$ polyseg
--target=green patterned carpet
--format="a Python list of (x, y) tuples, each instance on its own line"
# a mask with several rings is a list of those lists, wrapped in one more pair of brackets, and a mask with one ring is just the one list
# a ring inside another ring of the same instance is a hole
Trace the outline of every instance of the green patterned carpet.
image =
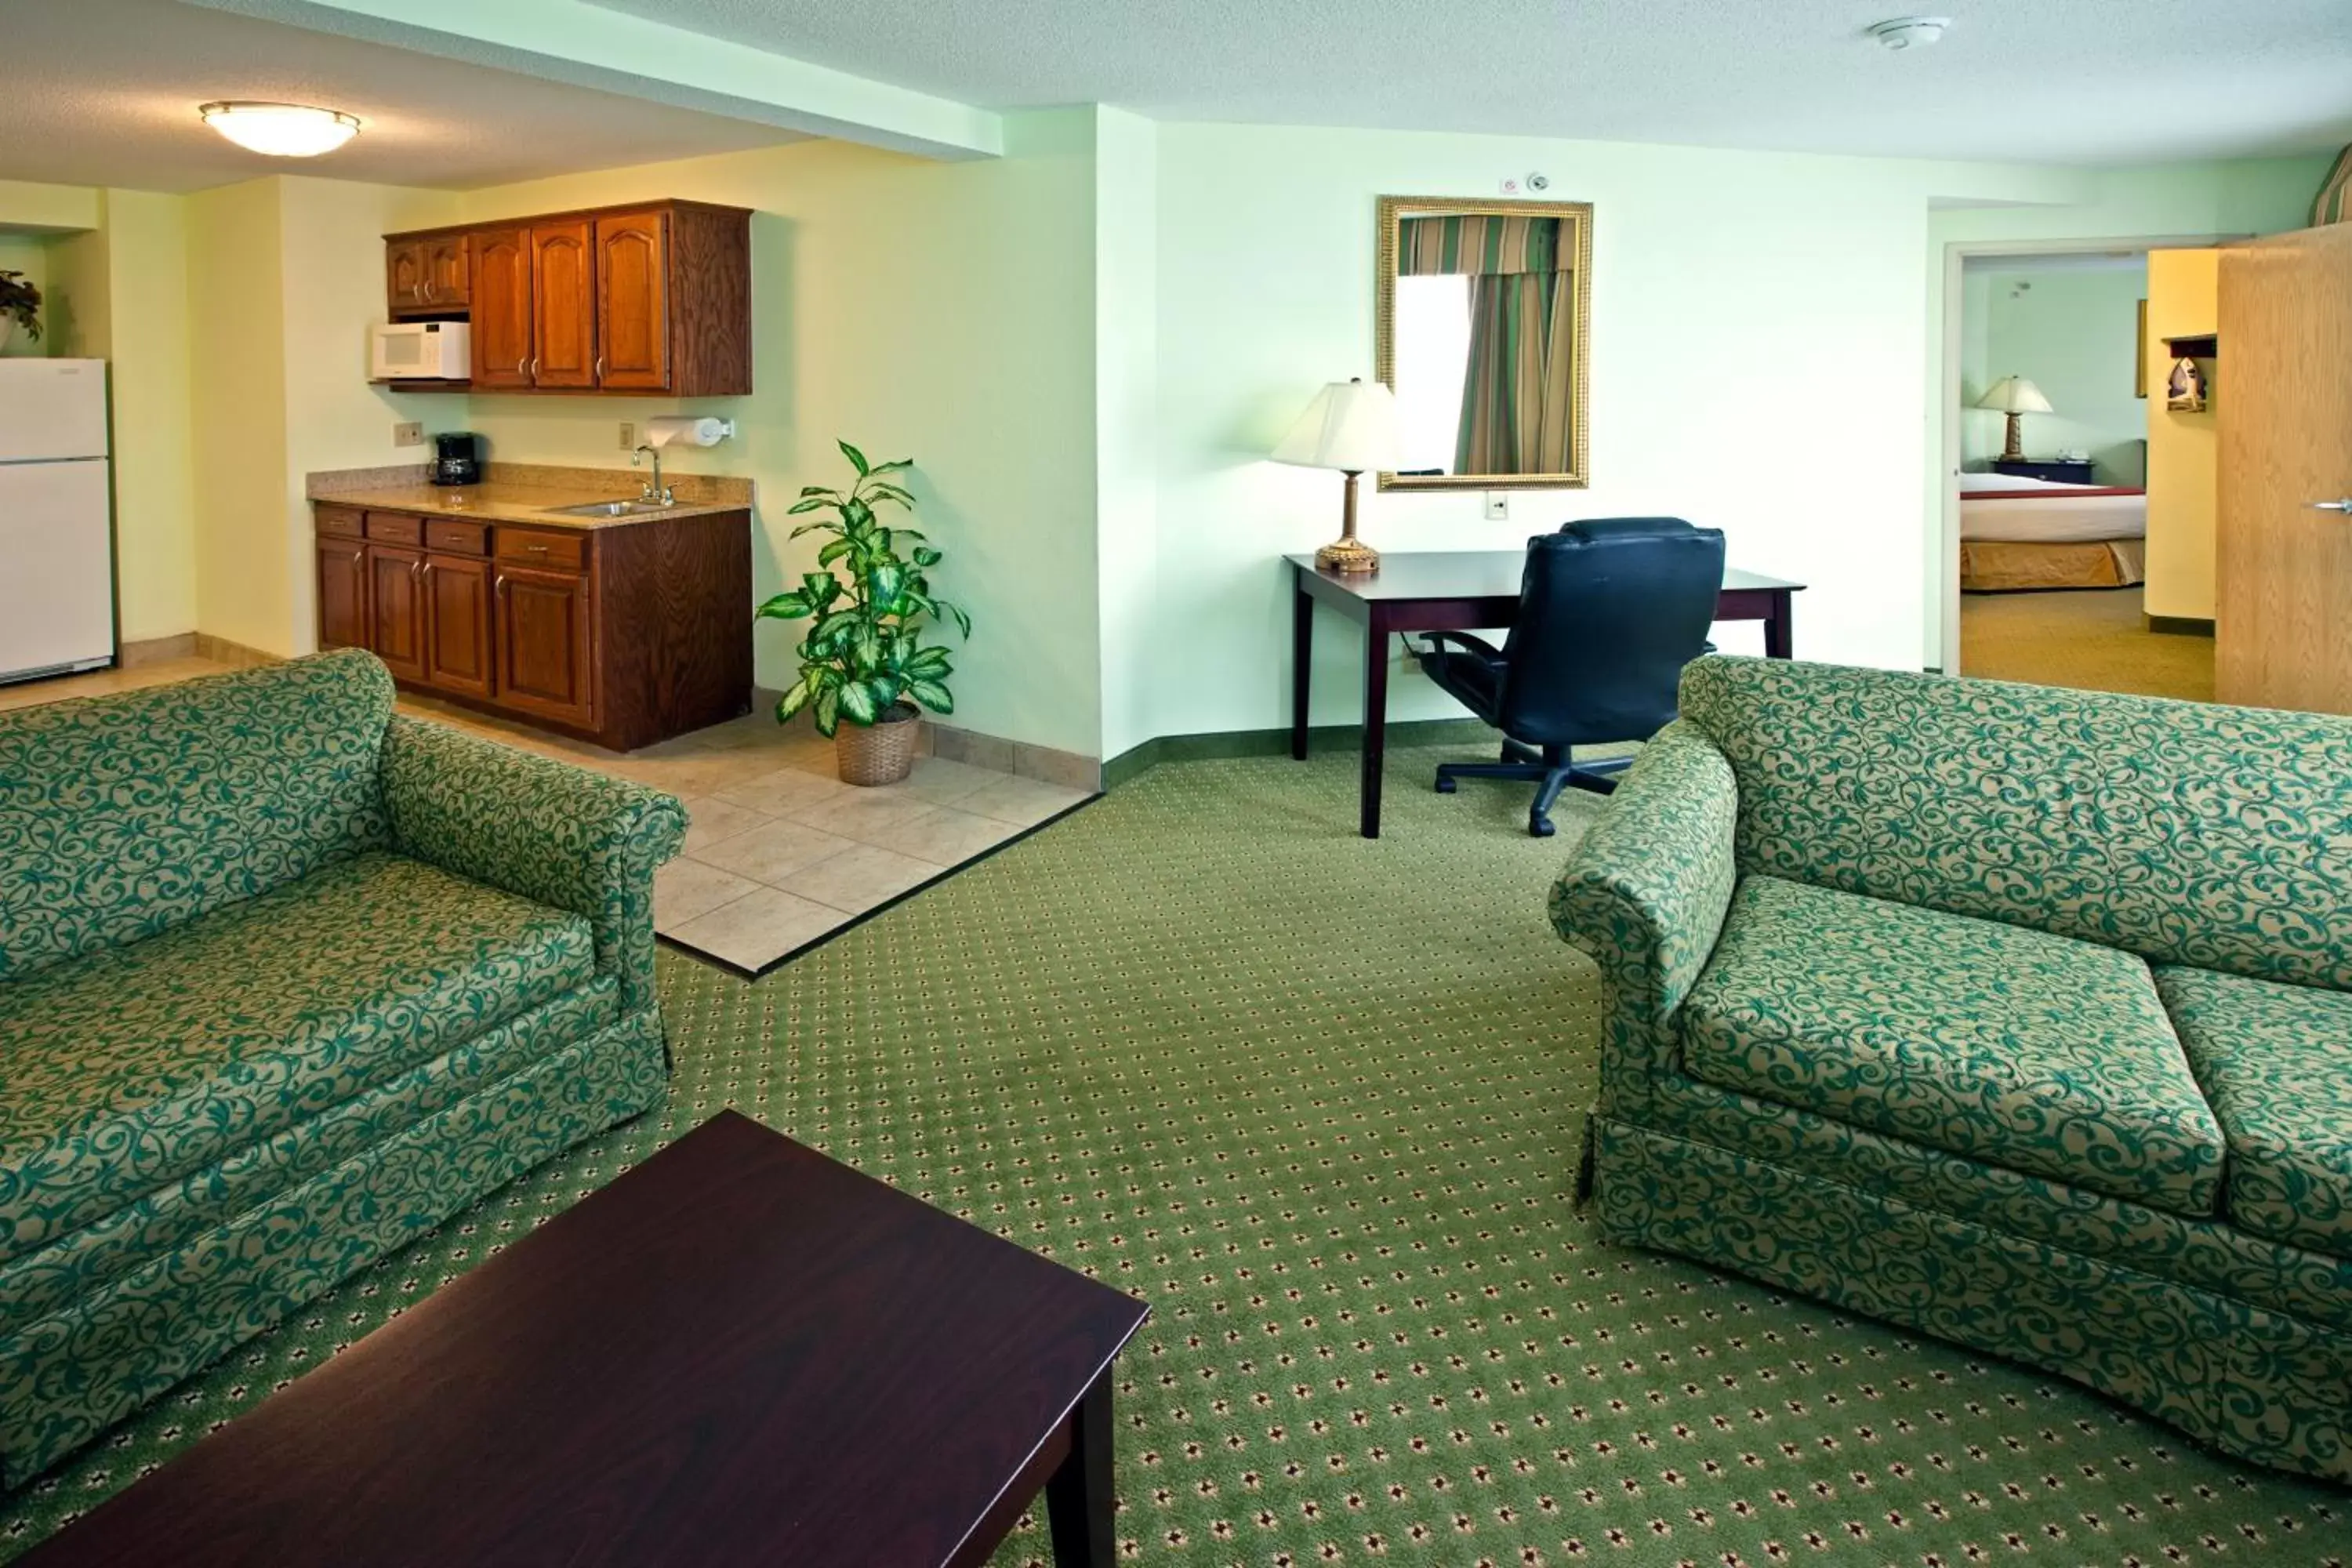
[[(1122, 1361), (1118, 1526), (1128, 1558), (1167, 1563), (2341, 1563), (2352, 1555), (2352, 1496), (2230, 1464), (2082, 1390), (1675, 1261), (1599, 1246), (1568, 1201), (1579, 1109), (1590, 1094), (1597, 978), (1544, 924), (1542, 891), (1599, 801), (1571, 795), (1549, 844), (1523, 836), (1526, 786), (1467, 784), (1450, 800), (1425, 792), (1439, 751), (1394, 753), (1386, 839), (1352, 837), (1354, 757), (1174, 763), (751, 985), (665, 950), (662, 976), (680, 1058), (672, 1107), (518, 1183), (199, 1379), (0, 1510), (0, 1557), (13, 1553), (723, 1106), (734, 1106), (911, 1192), (1150, 1300), (1156, 1313)], [(1045, 1534), (1024, 1521), (998, 1563), (1043, 1563)]]

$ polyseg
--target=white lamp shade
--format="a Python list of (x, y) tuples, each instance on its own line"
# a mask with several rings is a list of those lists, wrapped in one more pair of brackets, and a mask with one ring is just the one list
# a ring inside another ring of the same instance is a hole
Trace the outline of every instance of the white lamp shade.
[(2008, 413), (2030, 413), (2045, 414), (2053, 412), (2053, 406), (2033, 382), (2021, 376), (2008, 376), (1994, 384), (1977, 402), (1974, 406)]
[(1384, 469), (1395, 466), (1400, 449), (1395, 404), (1390, 389), (1382, 384), (1350, 381), (1329, 383), (1317, 396), (1272, 454), (1274, 460), (1289, 464), (1357, 472)]

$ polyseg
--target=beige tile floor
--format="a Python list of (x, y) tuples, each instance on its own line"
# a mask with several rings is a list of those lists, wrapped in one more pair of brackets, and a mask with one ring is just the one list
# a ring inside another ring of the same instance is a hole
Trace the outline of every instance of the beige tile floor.
[[(928, 755), (918, 760), (912, 777), (898, 784), (864, 788), (844, 785), (835, 774), (832, 743), (802, 726), (780, 727), (763, 711), (625, 756), (425, 699), (403, 696), (400, 710), (677, 795), (687, 805), (690, 824), (684, 853), (656, 875), (656, 926), (664, 936), (745, 971), (760, 970), (1087, 798), (1084, 791)], [(193, 658), (0, 689), (0, 709), (150, 686), (224, 670), (226, 666)]]

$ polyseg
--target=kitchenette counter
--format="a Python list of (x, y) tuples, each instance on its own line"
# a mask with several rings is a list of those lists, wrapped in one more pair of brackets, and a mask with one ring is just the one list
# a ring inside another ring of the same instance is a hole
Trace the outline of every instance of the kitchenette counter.
[(635, 500), (648, 472), (488, 464), (478, 485), (434, 487), (422, 466), (310, 474), (320, 647), (363, 647), (375, 653), (401, 688), (625, 752), (744, 714), (751, 703), (751, 481), (747, 479), (664, 475), (676, 488), (676, 504), (614, 516), (566, 516), (559, 508)]
[(308, 475), (307, 494), (312, 502), (427, 515), (460, 516), (484, 521), (593, 531), (743, 510), (751, 505), (750, 479), (702, 475), (665, 475), (677, 500), (667, 508), (614, 517), (566, 516), (558, 508), (636, 499), (648, 475), (642, 469), (607, 470), (493, 463), (487, 466), (484, 482), (464, 486), (436, 486), (425, 481), (422, 467), (321, 472)]

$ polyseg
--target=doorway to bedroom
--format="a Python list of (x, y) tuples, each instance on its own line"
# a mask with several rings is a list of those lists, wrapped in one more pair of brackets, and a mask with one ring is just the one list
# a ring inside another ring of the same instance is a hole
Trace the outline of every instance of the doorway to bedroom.
[(1972, 255), (1962, 258), (1957, 420), (1960, 460), (1958, 571), (1961, 674), (2002, 679), (2208, 700), (2213, 696), (2210, 605), (2199, 616), (2168, 615), (2164, 594), (2194, 593), (2192, 550), (2183, 547), (2183, 500), (2195, 487), (2195, 445), (2203, 440), (2205, 587), (2210, 598), (2211, 425), (2206, 413), (2174, 425), (2163, 384), (2172, 363), (2159, 334), (2212, 330), (2186, 320), (2213, 300), (2194, 287), (2199, 271), (2210, 279), (2213, 251), (2124, 248), (2057, 254)]

